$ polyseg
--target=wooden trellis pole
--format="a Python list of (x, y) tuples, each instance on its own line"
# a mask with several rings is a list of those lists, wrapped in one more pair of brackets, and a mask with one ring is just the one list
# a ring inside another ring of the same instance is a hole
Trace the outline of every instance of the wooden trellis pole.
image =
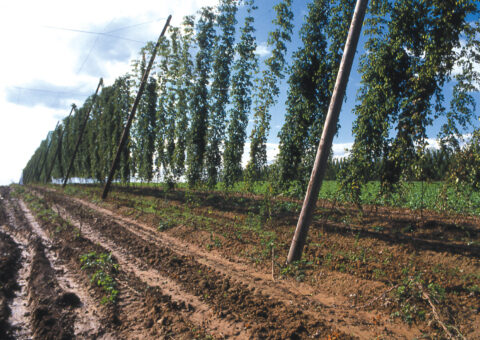
[(76, 155), (77, 152), (82, 139), (86, 124), (87, 124), (90, 114), (96, 102), (99, 89), (103, 84), (103, 78), (100, 78), (94, 97), (85, 118), (83, 123), (80, 128), (80, 131), (79, 136), (76, 143), (73, 154), (69, 164), (63, 183), (62, 187), (65, 187), (72, 169), (73, 165)]
[(302, 208), (287, 259), (287, 264), (301, 259), (302, 254), (311, 221), (327, 166), (328, 159), (334, 136), (335, 136), (338, 119), (347, 85), (361, 30), (368, 2), (368, 0), (357, 0), (345, 47), (328, 111), (311, 176)]
[(129, 132), (132, 123), (136, 112), (137, 107), (139, 103), (145, 87), (151, 69), (159, 47), (162, 39), (171, 20), (172, 16), (170, 14), (169, 16), (155, 46), (148, 65), (143, 75), (137, 95), (134, 102), (127, 122), (118, 145), (117, 151), (110, 170), (102, 195), (102, 199), (106, 199), (116, 170), (119, 162), (121, 153), (125, 145)]
[[(57, 147), (55, 153), (54, 152), (54, 157), (52, 161), (49, 169), (47, 173), (47, 175), (45, 179), (45, 185), (50, 180), (51, 174), (57, 157), (60, 150), (60, 146), (63, 140), (63, 136), (65, 131), (65, 126), (59, 137), (59, 142), (57, 143)], [(72, 104), (72, 107), (67, 119), (71, 116), (73, 112), (76, 107), (75, 104)]]

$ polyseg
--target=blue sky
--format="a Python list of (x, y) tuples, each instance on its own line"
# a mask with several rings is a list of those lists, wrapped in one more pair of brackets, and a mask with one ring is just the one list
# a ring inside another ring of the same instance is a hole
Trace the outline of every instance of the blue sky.
[[(144, 43), (150, 40), (156, 40), (168, 14), (173, 14), (173, 25), (179, 25), (184, 15), (193, 14), (202, 6), (216, 4), (218, 0), (181, 0), (168, 2), (149, 0), (130, 2), (107, 0), (102, 1), (86, 0), (79, 2), (59, 0), (19, 0), (0, 2), (0, 40), (3, 52), (0, 57), (0, 158), (4, 162), (0, 170), (0, 185), (18, 181), (23, 167), (50, 130), (54, 129), (57, 121), (68, 115), (71, 102), (81, 105), (87, 96), (93, 93), (100, 77), (104, 78), (106, 85), (112, 84), (114, 79), (130, 71), (130, 63)], [(353, 140), (351, 129), (355, 118), (352, 112), (355, 102), (356, 93), (360, 85), (360, 77), (357, 72), (359, 56), (363, 51), (361, 39), (347, 90), (347, 100), (343, 106), (340, 118), (341, 128), (335, 141), (334, 150), (336, 155), (342, 155)], [(275, 15), (272, 6), (276, 1), (257, 0), (259, 8), (254, 14), (260, 64), (269, 53), (265, 46), (268, 34), (272, 27), (271, 22)], [(285, 83), (281, 87), (281, 93), (278, 103), (272, 110), (272, 128), (268, 142), (269, 158), (273, 157), (277, 149), (278, 140), (277, 135), (283, 123), (287, 87)], [(289, 55), (300, 46), (298, 32), (307, 13), (307, 5), (310, 1), (294, 0), (295, 27), (292, 42), (289, 46)], [(435, 137), (441, 122), (437, 122), (429, 130), (429, 137)], [(241, 8), (238, 15), (239, 27), (242, 23), (245, 9)], [(90, 32), (104, 33), (99, 35)]]

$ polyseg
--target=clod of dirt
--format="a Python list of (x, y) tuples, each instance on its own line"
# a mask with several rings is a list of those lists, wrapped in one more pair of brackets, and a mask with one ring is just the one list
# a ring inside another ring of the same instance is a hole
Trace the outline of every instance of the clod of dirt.
[(61, 294), (55, 301), (57, 305), (64, 307), (68, 307), (77, 308), (81, 306), (81, 301), (79, 297), (74, 293), (70, 292), (68, 292)]
[(146, 320), (144, 324), (145, 328), (149, 329), (153, 326), (154, 322), (151, 318), (150, 318)]

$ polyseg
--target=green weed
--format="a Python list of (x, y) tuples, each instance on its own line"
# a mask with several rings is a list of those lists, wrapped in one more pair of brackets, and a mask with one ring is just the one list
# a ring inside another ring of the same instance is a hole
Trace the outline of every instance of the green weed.
[(115, 262), (114, 264), (111, 253), (102, 253), (98, 254), (95, 252), (89, 252), (91, 253), (84, 254), (80, 256), (80, 262), (82, 265), (81, 269), (91, 271), (91, 282), (104, 290), (106, 294), (101, 301), (102, 304), (111, 304), (115, 303), (119, 292), (116, 288), (117, 284), (115, 278), (117, 272), (119, 267)]
[(306, 270), (313, 266), (313, 262), (302, 259), (302, 260), (292, 262), (292, 263), (287, 264), (281, 269), (280, 274), (283, 276), (287, 276), (294, 277), (297, 281), (302, 282), (305, 278), (306, 274)]
[(215, 238), (213, 232), (211, 232), (210, 235), (210, 243), (207, 244), (206, 247), (209, 251), (213, 248), (221, 248), (222, 246), (221, 240), (216, 235)]
[(175, 224), (168, 220), (166, 221), (161, 221), (158, 226), (157, 229), (162, 232), (170, 229), (176, 226), (175, 225)]

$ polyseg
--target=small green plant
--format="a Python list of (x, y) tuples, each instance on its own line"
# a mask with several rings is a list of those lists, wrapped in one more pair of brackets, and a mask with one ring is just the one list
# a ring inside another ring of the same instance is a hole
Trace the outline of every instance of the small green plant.
[(185, 202), (193, 207), (199, 207), (201, 202), (198, 196), (195, 192), (191, 190), (186, 190), (188, 191), (185, 191)]
[(386, 275), (385, 271), (382, 270), (378, 268), (375, 268), (373, 271), (373, 272), (375, 279), (379, 280), (385, 277)]
[(305, 278), (306, 274), (305, 273), (306, 270), (313, 265), (313, 262), (302, 259), (302, 260), (292, 262), (292, 263), (286, 265), (281, 269), (280, 274), (283, 276), (289, 276), (294, 277), (297, 281), (302, 282)]
[(475, 284), (476, 285), (474, 285), (467, 287), (467, 289), (471, 294), (475, 294), (480, 295), (480, 286)]
[(274, 206), (274, 209), (277, 214), (280, 213), (297, 213), (300, 209), (301, 207), (299, 203), (288, 201), (279, 201), (281, 202), (277, 202)]
[(221, 248), (222, 246), (221, 240), (216, 235), (215, 238), (212, 231), (210, 234), (210, 244), (209, 242), (206, 246), (207, 250), (211, 251), (210, 250), (214, 247), (217, 248)]
[(160, 225), (156, 228), (160, 231), (165, 231), (170, 229), (174, 227), (175, 225), (170, 221), (162, 221), (158, 224)]
[[(399, 309), (390, 315), (393, 317), (399, 317), (409, 324), (417, 320), (425, 320), (426, 313), (421, 306), (423, 306), (422, 289), (423, 281), (421, 277), (421, 272), (416, 275), (409, 277), (405, 277), (402, 282), (392, 293), (394, 298), (398, 304)], [(443, 288), (436, 284), (430, 284), (428, 288), (429, 291), (441, 292)], [(440, 297), (440, 293), (436, 293)]]
[(80, 190), (76, 187), (69, 185), (64, 189), (64, 193), (68, 195), (74, 196), (78, 194), (79, 194)]
[(427, 288), (430, 293), (430, 296), (438, 302), (443, 302), (445, 299), (445, 295), (446, 293), (445, 288), (444, 288), (440, 285), (436, 283), (433, 282), (429, 284)]
[(240, 230), (236, 230), (234, 231), (235, 237), (236, 239), (241, 242), (244, 242), (243, 237), (243, 232)]
[(405, 226), (406, 227), (401, 228), (401, 232), (404, 233), (410, 233), (415, 231), (416, 230), (416, 226), (413, 224), (410, 223)]
[(18, 185), (14, 185), (13, 187), (14, 189), (11, 194), (12, 194), (13, 197), (18, 197), (16, 198), (23, 196), (25, 194), (25, 190), (23, 186)]
[(89, 271), (91, 273), (91, 283), (96, 285), (104, 290), (106, 294), (101, 301), (102, 304), (111, 304), (115, 303), (119, 292), (116, 288), (117, 284), (115, 278), (118, 268), (118, 264), (114, 263), (112, 257), (111, 253), (102, 253), (98, 254), (94, 251), (80, 256), (80, 262), (82, 265), (81, 269)]

